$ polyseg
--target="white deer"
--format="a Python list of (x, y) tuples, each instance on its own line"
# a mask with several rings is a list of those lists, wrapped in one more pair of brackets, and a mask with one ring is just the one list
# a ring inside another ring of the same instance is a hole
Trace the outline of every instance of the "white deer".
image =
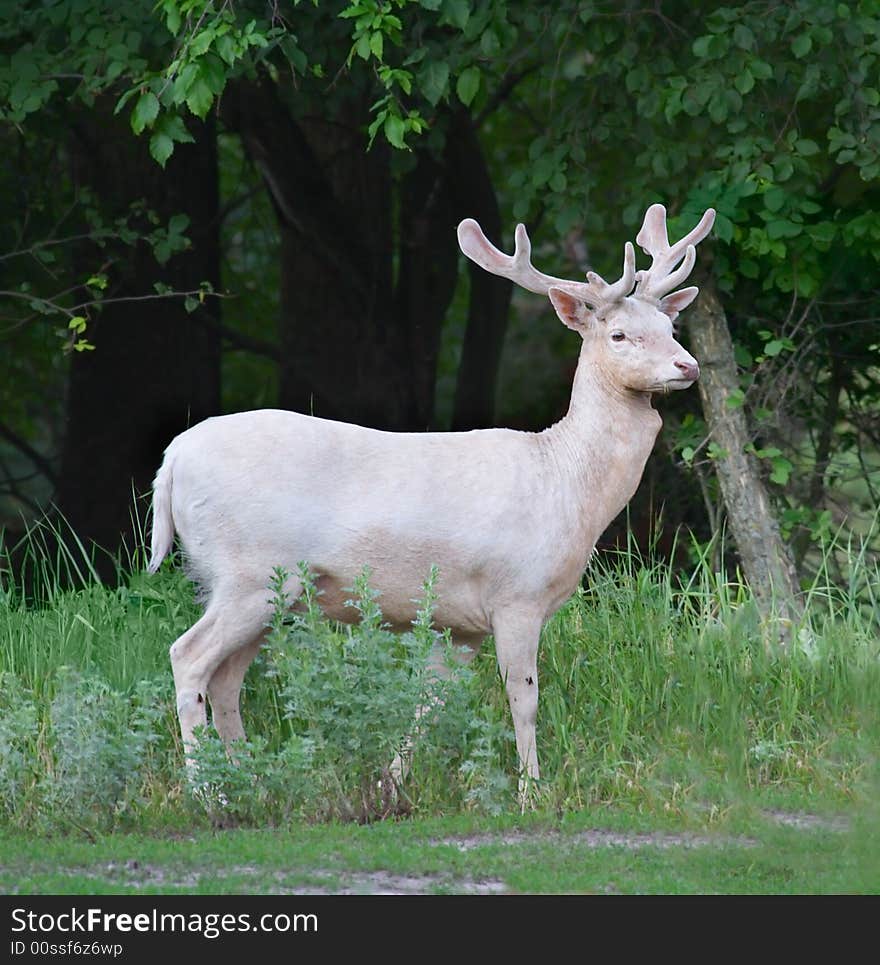
[[(537, 654), (541, 627), (577, 588), (598, 538), (634, 494), (661, 425), (651, 394), (687, 388), (699, 377), (698, 363), (673, 337), (672, 319), (698, 294), (695, 287), (672, 291), (688, 277), (695, 260), (695, 245), (709, 234), (716, 213), (710, 208), (689, 235), (670, 247), (663, 205), (650, 206), (636, 241), (653, 258), (649, 269), (636, 272), (633, 244), (626, 242), (622, 278), (610, 285), (591, 271), (583, 283), (540, 274), (530, 263), (530, 245), (524, 226), (517, 226), (515, 255), (507, 256), (491, 245), (476, 222), (468, 218), (457, 227), (461, 250), (480, 266), (550, 300), (562, 322), (581, 336), (582, 344), (567, 414), (549, 429), (535, 433), (498, 428), (452, 433), (390, 433), (280, 410), (261, 410), (210, 418), (174, 438), (154, 481), (151, 573), (171, 549), (175, 530), (207, 600), (203, 616), (173, 644), (170, 651), (183, 744), (191, 752), (209, 700), (215, 729), (226, 744), (245, 737), (238, 706), (243, 679), (264, 638), (272, 607), (267, 588), (274, 566), (293, 572), (305, 561), (315, 576), (321, 607), (330, 618), (352, 622), (358, 613), (346, 605), (354, 581), (367, 565), (386, 621), (397, 630), (410, 628), (423, 581), (433, 564), (439, 568), (434, 624), (450, 630), (457, 660), (467, 662), (491, 633), (513, 716), (517, 751), (527, 779), (539, 778), (535, 731), (538, 697)], [(296, 575), (284, 587), (294, 601), (302, 591)], [(431, 659), (437, 673), (446, 671), (442, 653)]]

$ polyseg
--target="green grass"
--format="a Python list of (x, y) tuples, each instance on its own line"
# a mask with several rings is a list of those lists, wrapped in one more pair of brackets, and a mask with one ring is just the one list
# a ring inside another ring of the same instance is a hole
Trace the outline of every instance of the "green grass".
[[(595, 562), (587, 584), (545, 628), (539, 657), (540, 697), (538, 735), (543, 779), (532, 794), (533, 812), (520, 817), (516, 799), (516, 758), (509, 715), (490, 644), (444, 694), (445, 703), (418, 735), (406, 792), (409, 816), (387, 821), (376, 781), (424, 687), (418, 664), (426, 627), (401, 644), (371, 618), (364, 630), (331, 627), (312, 613), (291, 626), (278, 619), (269, 644), (249, 675), (244, 696), (245, 724), (254, 742), (238, 765), (231, 765), (213, 742), (206, 740), (199, 793), (192, 795), (183, 773), (167, 648), (198, 614), (189, 585), (171, 565), (153, 578), (136, 571), (116, 590), (95, 584), (85, 567), (81, 589), (63, 590), (48, 579), (34, 601), (7, 584), (0, 603), (0, 888), (22, 892), (356, 890), (382, 890), (376, 872), (403, 877), (402, 890), (461, 891), (478, 885), (518, 892), (728, 893), (877, 892), (880, 888), (877, 811), (880, 680), (876, 561), (852, 545), (846, 587), (819, 580), (808, 591), (808, 619), (785, 650), (774, 647), (743, 586), (701, 563), (684, 576), (628, 553)], [(797, 826), (780, 822), (794, 814), (811, 815)], [(338, 822), (343, 817), (374, 821), (366, 827)], [(481, 836), (463, 851), (452, 839)]]
[(806, 829), (786, 828), (765, 815), (744, 810), (709, 827), (619, 808), (600, 808), (556, 818), (534, 815), (499, 818), (427, 818), (362, 826), (351, 824), (298, 825), (290, 830), (250, 829), (168, 836), (117, 833), (93, 843), (67, 837), (42, 840), (38, 850), (22, 836), (0, 837), (0, 891), (21, 894), (262, 894), (297, 891), (306, 893), (536, 893), (637, 894), (808, 894), (877, 893), (880, 889), (880, 836), (877, 823), (861, 818), (844, 831), (823, 826)]

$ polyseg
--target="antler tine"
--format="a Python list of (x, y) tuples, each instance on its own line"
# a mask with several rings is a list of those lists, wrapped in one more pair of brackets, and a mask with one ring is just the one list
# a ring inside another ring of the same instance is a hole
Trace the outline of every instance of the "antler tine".
[[(647, 210), (642, 227), (635, 240), (645, 252), (653, 257), (651, 268), (637, 272), (636, 296), (649, 299), (658, 299), (670, 292), (688, 277), (695, 261), (695, 246), (707, 236), (715, 220), (715, 209), (707, 209), (697, 225), (683, 238), (670, 247), (668, 240), (665, 207), (660, 204), (654, 204)], [(672, 271), (683, 256), (684, 260), (678, 270)]]
[(506, 255), (489, 242), (479, 225), (474, 219), (465, 219), (459, 225), (457, 231), (459, 244), (463, 253), (486, 271), (509, 279), (527, 290), (540, 294), (547, 294), (551, 288), (561, 288), (595, 308), (626, 296), (632, 289), (635, 279), (635, 254), (632, 244), (628, 242), (625, 247), (623, 277), (610, 285), (594, 272), (587, 272), (587, 283), (562, 279), (539, 272), (530, 262), (531, 246), (524, 224), (517, 225), (515, 236), (515, 251), (513, 255)]
[[(624, 248), (624, 254), (623, 271), (620, 279), (616, 282), (610, 284), (606, 282), (597, 274), (591, 271), (587, 272), (588, 288), (601, 296), (602, 303), (610, 303), (616, 301), (628, 295), (632, 290), (636, 278), (635, 265), (635, 255), (634, 248), (631, 242), (626, 242)], [(580, 285), (583, 283), (574, 283)]]
[(485, 270), (493, 274), (508, 278), (527, 290), (540, 294), (547, 294), (551, 287), (570, 284), (564, 280), (538, 272), (530, 263), (531, 245), (524, 225), (518, 225), (515, 234), (515, 251), (512, 256), (503, 253), (488, 241), (479, 224), (473, 219), (465, 219), (458, 226), (457, 233), (460, 247), (464, 254)]

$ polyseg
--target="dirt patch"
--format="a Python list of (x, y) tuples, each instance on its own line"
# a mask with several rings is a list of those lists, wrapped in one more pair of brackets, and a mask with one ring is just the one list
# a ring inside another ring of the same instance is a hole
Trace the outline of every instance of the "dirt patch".
[[(590, 848), (609, 848), (613, 847), (636, 850), (648, 847), (661, 849), (717, 847), (755, 847), (758, 842), (753, 838), (743, 835), (712, 835), (687, 832), (619, 832), (600, 829), (590, 829), (582, 832), (563, 834), (557, 831), (493, 833), (477, 834), (432, 841), (433, 845), (448, 845), (464, 852), (477, 848), (497, 845), (518, 846), (531, 841), (556, 841), (580, 844)], [(840, 832), (848, 830), (849, 822), (843, 817), (827, 817), (810, 813), (767, 810), (762, 814), (774, 823), (804, 831), (825, 830)]]
[(580, 833), (566, 834), (551, 831), (535, 833), (513, 832), (506, 834), (487, 833), (456, 838), (449, 838), (432, 842), (436, 845), (446, 845), (454, 847), (461, 851), (468, 851), (475, 848), (498, 845), (518, 846), (531, 841), (551, 842), (556, 841), (584, 845), (590, 848), (614, 847), (635, 850), (647, 847), (666, 849), (674, 848), (723, 847), (752, 847), (758, 843), (753, 839), (743, 836), (714, 836), (683, 832), (679, 833), (649, 832), (631, 833), (592, 829)]
[(355, 895), (359, 894), (392, 895), (436, 894), (444, 892), (460, 894), (501, 894), (509, 890), (503, 881), (495, 879), (456, 878), (450, 874), (422, 875), (396, 874), (384, 871), (368, 872), (337, 872), (321, 869), (305, 872), (312, 882), (303, 884), (296, 880), (297, 876), (280, 871), (269, 873), (256, 866), (233, 866), (227, 869), (212, 869), (208, 871), (191, 871), (181, 874), (179, 869), (141, 863), (135, 859), (124, 862), (111, 862), (98, 867), (71, 869), (70, 874), (138, 890), (148, 888), (198, 890), (202, 878), (209, 875), (213, 880), (220, 878), (258, 878), (264, 890), (273, 894), (312, 895)]
[(788, 812), (773, 810), (761, 812), (769, 819), (778, 824), (800, 830), (826, 830), (838, 832), (849, 831), (850, 823), (846, 818), (838, 816), (825, 816), (802, 812)]
[(503, 881), (492, 879), (466, 879), (454, 878), (450, 875), (402, 875), (379, 871), (368, 873), (333, 875), (337, 882), (335, 887), (298, 887), (291, 890), (291, 894), (310, 895), (324, 894), (345, 895), (367, 894), (374, 895), (421, 895), (442, 893), (469, 894), (504, 894), (509, 890)]

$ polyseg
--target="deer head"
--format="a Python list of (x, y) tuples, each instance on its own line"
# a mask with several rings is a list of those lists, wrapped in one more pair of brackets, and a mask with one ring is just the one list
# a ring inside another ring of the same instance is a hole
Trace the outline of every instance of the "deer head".
[(476, 221), (466, 218), (458, 227), (459, 244), (464, 254), (488, 272), (507, 278), (529, 291), (548, 295), (561, 322), (581, 334), (589, 360), (617, 387), (636, 392), (666, 392), (689, 387), (699, 376), (699, 364), (674, 338), (672, 322), (699, 292), (695, 286), (672, 291), (688, 277), (695, 261), (695, 246), (710, 233), (716, 211), (708, 208), (695, 228), (673, 246), (668, 243), (665, 207), (656, 203), (649, 208), (635, 241), (653, 259), (649, 269), (636, 271), (634, 246), (628, 241), (624, 248), (623, 273), (618, 281), (609, 284), (594, 272), (587, 272), (587, 282), (560, 279), (537, 271), (530, 262), (531, 246), (524, 225), (516, 226), (514, 255), (506, 255), (491, 244)]

